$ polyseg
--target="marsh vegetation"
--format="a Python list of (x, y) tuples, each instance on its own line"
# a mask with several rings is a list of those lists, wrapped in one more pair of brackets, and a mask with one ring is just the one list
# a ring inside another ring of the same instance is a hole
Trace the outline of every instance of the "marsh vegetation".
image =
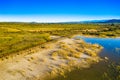
[(17, 52), (31, 47), (45, 43), (51, 40), (50, 37), (51, 35), (62, 36), (66, 36), (68, 37), (73, 35), (76, 34), (91, 35), (104, 37), (108, 36), (109, 37), (115, 37), (120, 36), (120, 25), (118, 24), (110, 25), (112, 24), (46, 24), (30, 23), (0, 23), (0, 43), (1, 41), (0, 48), (0, 55), (1, 57), (7, 55), (11, 53)]
[[(6, 72), (8, 68), (8, 73), (4, 72), (9, 75), (13, 74), (12, 75), (12, 76), (19, 73), (23, 79), (24, 79), (29, 76), (25, 75), (30, 71), (32, 75), (36, 76), (37, 71), (39, 74), (42, 70), (48, 71), (49, 77), (53, 79), (56, 74), (61, 76), (64, 78), (66, 77), (65, 72), (70, 72), (77, 69), (83, 69), (80, 67), (82, 63), (83, 64), (85, 64), (82, 66), (88, 66), (93, 63), (99, 62), (98, 52), (103, 48), (97, 44), (88, 44), (82, 40), (80, 39), (71, 39), (72, 36), (77, 35), (93, 36), (100, 37), (119, 37), (120, 35), (120, 24), (71, 24), (62, 24), (58, 23), (54, 24), (32, 23), (0, 23), (0, 59), (4, 62), (5, 60), (5, 63), (0, 63), (2, 66), (11, 64), (14, 68), (15, 64), (17, 67), (16, 66), (17, 69), (12, 71), (10, 67), (6, 68)], [(106, 73), (104, 73), (105, 78), (109, 77), (110, 74)], [(16, 58), (12, 58), (10, 55), (15, 55), (13, 54), (18, 55)], [(116, 72), (117, 70), (118, 72), (119, 65), (115, 67), (114, 66)], [(28, 65), (19, 67), (21, 65), (23, 65), (23, 63)], [(24, 54), (26, 53), (30, 55), (24, 55), (24, 56), (20, 54)], [(116, 48), (117, 51), (119, 51), (119, 48)], [(38, 68), (42, 66), (43, 69)], [(15, 63), (10, 63), (12, 61)], [(77, 63), (81, 62), (81, 64), (79, 64)], [(0, 68), (2, 70), (3, 67)], [(39, 73), (37, 70), (39, 69)], [(29, 65), (32, 65), (32, 67), (30, 66)], [(33, 67), (36, 66), (37, 68)], [(18, 57), (18, 56), (20, 56), (22, 57)]]

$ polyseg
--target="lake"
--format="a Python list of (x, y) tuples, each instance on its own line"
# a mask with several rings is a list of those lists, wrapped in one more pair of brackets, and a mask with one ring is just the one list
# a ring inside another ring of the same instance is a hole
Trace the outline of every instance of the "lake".
[(78, 36), (75, 38), (80, 38), (84, 40), (85, 42), (93, 44), (98, 44), (104, 47), (100, 54), (100, 57), (108, 57), (110, 61), (117, 62), (119, 62), (120, 60), (120, 38), (102, 38), (90, 37)]
[(78, 71), (78, 69), (66, 74), (66, 77), (65, 78), (61, 76), (59, 76), (56, 78), (51, 80), (106, 80), (102, 78), (104, 77), (103, 76), (104, 72), (106, 72), (108, 68), (108, 66), (111, 62), (116, 63), (120, 62), (120, 38), (102, 38), (90, 37), (78, 36), (74, 37), (77, 38), (82, 39), (86, 42), (92, 44), (98, 44), (104, 47), (102, 51), (101, 51), (99, 55), (101, 58), (108, 57), (109, 59), (109, 61), (108, 62), (102, 61), (98, 63), (91, 66), (90, 68), (86, 69), (81, 69), (83, 70), (79, 69)]

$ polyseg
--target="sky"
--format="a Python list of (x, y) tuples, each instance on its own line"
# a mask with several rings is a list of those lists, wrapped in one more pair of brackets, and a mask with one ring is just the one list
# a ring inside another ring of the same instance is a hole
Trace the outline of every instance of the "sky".
[(59, 22), (76, 21), (92, 20), (109, 19), (120, 19), (120, 0), (0, 0), (0, 21), (3, 22)]

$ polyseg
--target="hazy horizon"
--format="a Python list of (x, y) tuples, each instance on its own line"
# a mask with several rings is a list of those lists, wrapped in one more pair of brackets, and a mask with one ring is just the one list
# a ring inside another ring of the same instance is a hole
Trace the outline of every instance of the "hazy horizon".
[(47, 16), (43, 15), (45, 16), (34, 16), (36, 15), (32, 16), (34, 15), (30, 16), (26, 15), (27, 16), (0, 16), (0, 22), (34, 22), (47, 23), (51, 22), (50, 23), (52, 22), (56, 23), (57, 22), (71, 22), (82, 21), (97, 20), (101, 20), (116, 19), (120, 19), (120, 17), (113, 17), (115, 16), (112, 17), (107, 16), (109, 17), (106, 16), (102, 17), (98, 16), (97, 17), (85, 16), (50, 16), (52, 15)]

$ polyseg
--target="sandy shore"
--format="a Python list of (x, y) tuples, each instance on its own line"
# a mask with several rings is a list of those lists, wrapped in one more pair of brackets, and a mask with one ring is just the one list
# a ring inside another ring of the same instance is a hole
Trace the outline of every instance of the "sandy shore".
[[(43, 49), (39, 48), (41, 49), (38, 48), (36, 52), (31, 53), (33, 54), (22, 55), (25, 53), (12, 57), (11, 56), (8, 58), (0, 61), (0, 80), (41, 80), (45, 78), (47, 76), (49, 76), (49, 78), (52, 78), (58, 75), (61, 75), (66, 76), (63, 74), (67, 71), (70, 71), (75, 68), (77, 67), (78, 68), (85, 67), (89, 67), (91, 63), (99, 62), (99, 58), (97, 55), (102, 48), (102, 47), (98, 46), (100, 45), (94, 44), (95, 45), (85, 43), (83, 40), (77, 40), (68, 38), (64, 38), (54, 42), (46, 44), (43, 47)], [(36, 48), (33, 48), (33, 52), (34, 50)]]

